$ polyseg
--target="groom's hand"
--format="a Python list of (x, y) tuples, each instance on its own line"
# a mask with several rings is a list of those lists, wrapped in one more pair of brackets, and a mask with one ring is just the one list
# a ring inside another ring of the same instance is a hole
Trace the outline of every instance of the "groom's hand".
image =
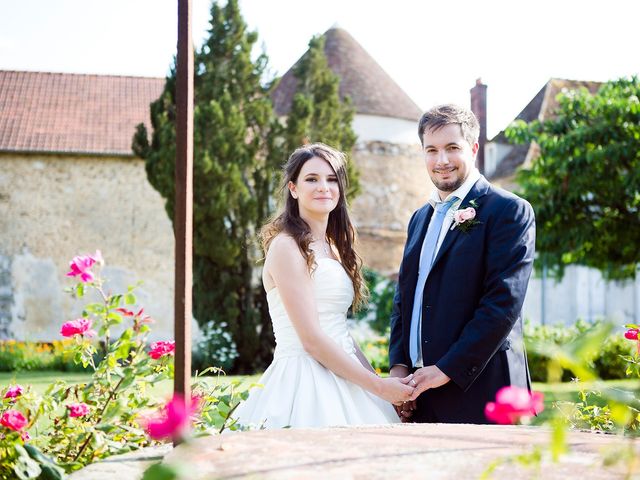
[(416, 383), (415, 390), (409, 401), (413, 401), (422, 393), (428, 389), (437, 388), (449, 382), (451, 378), (444, 374), (436, 365), (430, 365), (419, 369), (414, 372), (414, 379)]
[[(410, 422), (410, 419), (416, 407), (416, 401), (411, 400), (398, 404), (399, 405), (393, 404), (396, 412), (403, 423)], [(389, 376), (393, 377), (402, 378), (407, 378), (410, 374), (409, 368), (403, 365), (395, 365), (390, 369)], [(410, 384), (413, 385), (413, 382)]]

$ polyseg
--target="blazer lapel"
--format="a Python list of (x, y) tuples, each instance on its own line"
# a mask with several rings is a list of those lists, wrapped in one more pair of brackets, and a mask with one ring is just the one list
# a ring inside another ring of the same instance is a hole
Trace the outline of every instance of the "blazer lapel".
[[(472, 200), (477, 199), (485, 195), (489, 189), (490, 185), (483, 176), (474, 184), (474, 185), (459, 206), (466, 206)], [(431, 268), (432, 270), (441, 258), (445, 255), (447, 251), (454, 243), (461, 233), (460, 229), (456, 227), (456, 229), (448, 231), (438, 252), (434, 260)]]

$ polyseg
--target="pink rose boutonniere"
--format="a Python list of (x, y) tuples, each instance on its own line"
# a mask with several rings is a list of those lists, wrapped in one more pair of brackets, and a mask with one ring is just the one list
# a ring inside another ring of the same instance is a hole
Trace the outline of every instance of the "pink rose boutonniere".
[(475, 200), (471, 200), (465, 208), (460, 207), (453, 212), (453, 223), (450, 230), (457, 228), (466, 234), (473, 227), (481, 223), (476, 218), (476, 210), (478, 206)]

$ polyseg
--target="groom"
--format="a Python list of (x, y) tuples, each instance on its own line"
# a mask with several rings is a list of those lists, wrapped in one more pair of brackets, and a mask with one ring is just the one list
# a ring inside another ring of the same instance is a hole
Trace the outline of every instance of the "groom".
[(428, 173), (436, 188), (428, 203), (414, 213), (409, 223), (407, 240), (394, 299), (389, 349), (391, 376), (404, 377), (414, 371), (416, 400), (396, 407), (404, 421), (458, 423), (488, 423), (484, 413), (486, 403), (494, 400), (497, 390), (507, 385), (531, 388), (523, 343), (521, 312), (534, 257), (535, 231), (534, 215), (530, 204), (515, 195), (492, 186), (474, 166), (478, 149), (479, 124), (472, 111), (453, 105), (443, 105), (432, 108), (422, 116), (418, 127)]

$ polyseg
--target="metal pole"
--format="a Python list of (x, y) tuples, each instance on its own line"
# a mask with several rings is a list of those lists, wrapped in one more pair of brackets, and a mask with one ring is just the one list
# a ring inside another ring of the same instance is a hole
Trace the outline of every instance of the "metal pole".
[[(189, 402), (190, 396), (192, 295), (192, 206), (193, 178), (192, 174), (193, 158), (193, 48), (191, 32), (191, 21), (192, 17), (191, 0), (178, 0), (177, 84), (176, 101), (177, 110), (176, 128), (175, 201), (174, 223), (175, 241), (175, 293), (174, 326), (176, 344), (175, 355), (175, 370), (174, 393), (183, 395)], [(178, 443), (174, 439), (174, 446)]]

